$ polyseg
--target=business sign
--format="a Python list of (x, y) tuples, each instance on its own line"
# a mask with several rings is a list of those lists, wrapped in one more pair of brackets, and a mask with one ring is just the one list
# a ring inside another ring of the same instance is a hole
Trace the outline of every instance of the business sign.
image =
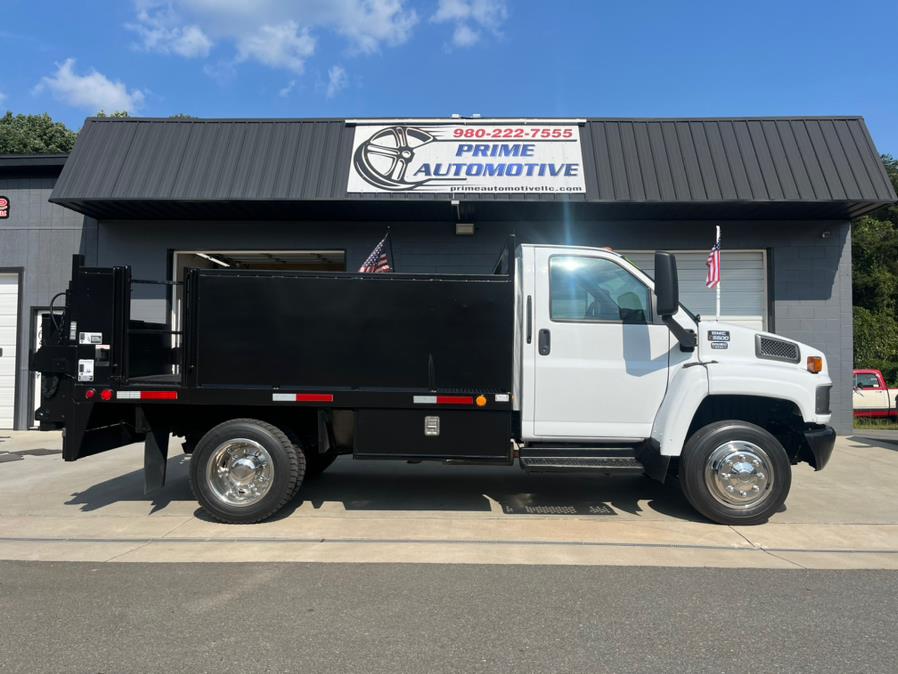
[(435, 192), (440, 193), (581, 193), (585, 191), (584, 174), (578, 124), (531, 121), (527, 123), (480, 120), (460, 122), (361, 124), (356, 125), (347, 192), (354, 193)]
[(9, 209), (10, 203), (8, 198), (0, 195), (0, 219), (5, 219), (9, 217)]

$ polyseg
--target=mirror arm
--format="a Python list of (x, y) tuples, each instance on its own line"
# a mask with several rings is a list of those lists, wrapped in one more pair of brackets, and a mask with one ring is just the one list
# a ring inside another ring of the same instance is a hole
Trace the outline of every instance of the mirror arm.
[(662, 315), (662, 320), (669, 328), (679, 342), (681, 351), (686, 352), (693, 352), (697, 344), (697, 335), (693, 330), (684, 328), (683, 326), (673, 319), (672, 315)]

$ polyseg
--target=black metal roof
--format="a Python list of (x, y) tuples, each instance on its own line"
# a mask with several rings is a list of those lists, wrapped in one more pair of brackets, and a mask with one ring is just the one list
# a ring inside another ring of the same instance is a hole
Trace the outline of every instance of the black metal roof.
[(0, 176), (25, 177), (39, 175), (59, 175), (66, 161), (68, 154), (22, 154), (18, 155), (8, 154), (0, 154)]
[[(587, 192), (578, 194), (463, 194), (457, 197), (480, 214), (503, 217), (509, 202), (528, 202), (528, 215), (556, 213), (561, 200), (570, 208), (618, 217), (648, 217), (655, 213), (670, 217), (786, 217), (802, 219), (855, 216), (897, 199), (862, 117), (770, 118), (710, 119), (587, 119), (580, 130)], [(98, 218), (239, 217), (288, 217), (294, 220), (327, 215), (363, 219), (445, 213), (450, 195), (428, 193), (354, 194), (346, 193), (354, 125), (342, 119), (243, 119), (225, 120), (118, 118), (88, 118), (49, 200)], [(367, 202), (364, 211), (357, 209), (359, 200)]]

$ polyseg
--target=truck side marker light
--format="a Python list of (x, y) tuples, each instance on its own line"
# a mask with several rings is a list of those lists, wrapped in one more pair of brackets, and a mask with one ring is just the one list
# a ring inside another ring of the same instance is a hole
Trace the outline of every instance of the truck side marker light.
[(96, 390), (91, 388), (86, 390), (84, 395), (85, 399), (89, 400), (93, 399), (96, 395)]
[(334, 398), (333, 394), (306, 394), (298, 393), (296, 396), (296, 402), (324, 402), (329, 403), (333, 402)]
[(485, 407), (487, 403), (487, 398), (483, 395), (481, 394), (476, 397), (475, 402), (478, 407)]
[(436, 398), (436, 403), (439, 405), (471, 405), (475, 403), (472, 396), (438, 396)]
[(122, 400), (178, 400), (178, 391), (118, 391), (115, 398)]
[(103, 401), (107, 401), (112, 400), (113, 396), (113, 391), (110, 389), (105, 389), (101, 392), (100, 396)]
[(475, 403), (473, 396), (425, 395), (415, 395), (413, 398), (413, 404), (448, 405), (474, 405)]
[(812, 373), (816, 374), (821, 372), (823, 368), (823, 361), (822, 357), (818, 356), (808, 356), (807, 361), (807, 370)]
[(140, 400), (178, 400), (178, 391), (140, 391)]
[(335, 400), (333, 394), (314, 393), (272, 393), (272, 402), (308, 402), (331, 403)]

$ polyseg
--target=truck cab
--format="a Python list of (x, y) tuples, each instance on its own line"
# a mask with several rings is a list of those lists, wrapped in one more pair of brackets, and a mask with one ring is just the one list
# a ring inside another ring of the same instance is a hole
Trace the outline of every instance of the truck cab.
[(711, 520), (732, 525), (763, 522), (784, 503), (791, 484), (791, 465), (804, 460), (819, 470), (828, 462), (835, 440), (829, 409), (830, 380), (824, 355), (813, 347), (773, 334), (705, 319), (680, 306), (675, 255), (656, 252), (654, 279), (611, 249), (510, 243), (492, 274), (367, 274), (335, 272), (268, 272), (236, 269), (188, 271), (178, 340), (162, 326), (130, 320), (130, 268), (86, 268), (76, 257), (63, 315), (46, 322), (42, 345), (31, 361), (46, 383), (36, 416), (43, 429), (64, 428), (64, 459), (74, 460), (136, 441), (144, 441), (147, 490), (162, 486), (170, 435), (185, 437), (194, 492), (212, 517), (238, 524), (269, 518), (297, 493), (304, 478), (323, 470), (341, 453), (357, 459), (437, 460), (451, 463), (519, 465), (530, 472), (643, 473), (662, 482), (676, 476), (690, 504)]
[[(744, 396), (738, 403), (747, 407), (774, 399), (790, 404), (805, 423), (822, 426), (830, 423), (829, 396), (831, 384), (823, 354), (812, 347), (768, 333), (694, 316), (683, 306), (660, 307), (655, 281), (618, 253), (606, 249), (548, 246), (520, 246), (521, 331), (526, 333), (521, 354), (521, 388), (522, 432), (527, 440), (612, 441), (657, 440), (664, 454), (678, 454), (677, 446), (683, 442), (683, 419), (691, 420), (700, 405), (724, 396)], [(676, 264), (673, 256), (660, 253), (662, 264)], [(666, 279), (667, 293), (676, 279)]]
[(853, 408), (855, 417), (876, 417), (881, 418), (898, 416), (898, 389), (889, 388), (881, 371), (876, 369), (855, 369), (853, 373)]

